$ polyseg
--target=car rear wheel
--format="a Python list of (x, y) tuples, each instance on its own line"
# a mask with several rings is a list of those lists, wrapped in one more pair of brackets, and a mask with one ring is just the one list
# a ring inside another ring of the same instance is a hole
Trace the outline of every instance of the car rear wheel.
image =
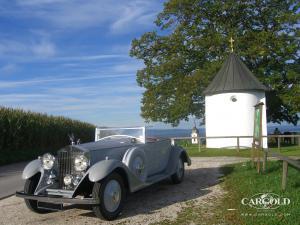
[[(24, 193), (27, 194), (34, 194), (34, 192), (38, 184), (39, 180), (39, 176), (37, 175), (31, 178), (26, 180), (24, 187)], [(34, 200), (24, 199), (25, 203), (27, 207), (27, 208), (36, 213), (41, 213), (39, 214), (46, 213), (50, 212), (50, 211), (43, 209), (38, 208), (37, 205), (37, 200)]]
[(120, 213), (122, 209), (125, 195), (125, 189), (123, 180), (121, 176), (117, 173), (113, 173), (103, 180), (103, 181), (95, 183), (93, 189), (92, 194), (93, 198), (99, 200), (99, 205), (93, 206), (93, 210), (96, 216), (102, 219), (111, 220), (115, 219)]
[(171, 176), (171, 179), (174, 184), (177, 184), (182, 182), (184, 178), (185, 169), (183, 159), (180, 157), (177, 162), (176, 172)]

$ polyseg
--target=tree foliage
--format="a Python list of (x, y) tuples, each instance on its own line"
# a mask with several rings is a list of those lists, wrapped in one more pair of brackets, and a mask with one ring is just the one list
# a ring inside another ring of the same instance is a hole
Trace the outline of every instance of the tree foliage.
[(137, 81), (140, 86), (145, 88), (142, 99), (141, 114), (148, 121), (159, 121), (176, 125), (182, 120), (187, 120), (191, 116), (198, 118), (204, 118), (204, 90), (217, 72), (228, 55), (230, 49), (229, 40), (231, 36), (235, 39), (234, 50), (260, 81), (272, 90), (267, 95), (267, 107), (268, 121), (275, 122), (285, 121), (296, 124), (299, 118), (297, 114), (300, 110), (299, 39), (299, 1), (279, 0), (251, 0), (247, 1), (235, 0), (169, 0), (164, 5), (163, 11), (159, 13), (155, 22), (158, 27), (157, 31), (147, 32), (139, 38), (132, 41), (131, 56), (143, 60), (145, 67), (137, 72)]

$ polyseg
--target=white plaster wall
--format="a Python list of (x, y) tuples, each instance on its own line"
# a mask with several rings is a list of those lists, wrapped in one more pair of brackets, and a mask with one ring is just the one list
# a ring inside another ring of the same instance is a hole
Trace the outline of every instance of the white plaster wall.
[[(264, 103), (263, 109), (262, 126), (262, 131), (263, 135), (267, 135), (266, 110), (265, 93), (258, 91), (250, 91), (248, 92), (224, 93), (206, 96), (205, 98), (206, 132), (206, 137), (227, 136), (253, 136), (254, 122), (254, 105), (260, 102)], [(206, 138), (206, 144), (208, 148), (229, 148), (237, 146), (237, 138), (216, 138), (214, 139)], [(240, 146), (245, 147), (252, 147), (252, 138), (240, 138)], [(267, 139), (264, 138), (262, 147), (267, 148)], [(236, 102), (231, 101), (231, 96), (235, 96), (237, 100)]]

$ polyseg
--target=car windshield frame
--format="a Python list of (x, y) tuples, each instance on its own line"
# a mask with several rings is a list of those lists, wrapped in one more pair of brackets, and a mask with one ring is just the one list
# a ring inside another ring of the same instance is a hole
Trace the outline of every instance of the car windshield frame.
[(98, 141), (109, 138), (117, 138), (119, 137), (134, 138), (143, 143), (145, 143), (146, 139), (145, 134), (145, 127), (125, 127), (121, 128), (96, 128), (95, 137), (95, 141)]

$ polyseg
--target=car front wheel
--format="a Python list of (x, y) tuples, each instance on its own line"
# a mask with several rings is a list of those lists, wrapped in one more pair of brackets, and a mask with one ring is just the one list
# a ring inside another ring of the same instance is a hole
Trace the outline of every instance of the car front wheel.
[[(27, 194), (34, 194), (34, 192), (38, 184), (39, 180), (39, 176), (37, 175), (34, 176), (26, 180), (24, 187), (24, 193)], [(35, 200), (25, 199), (25, 203), (27, 207), (27, 208), (36, 213), (47, 213), (50, 211), (48, 210), (38, 208), (37, 204), (37, 200)]]
[(92, 194), (94, 199), (98, 199), (99, 203), (98, 205), (93, 206), (93, 210), (96, 216), (102, 219), (111, 220), (115, 219), (120, 213), (122, 209), (125, 193), (124, 183), (122, 177), (117, 173), (112, 173), (102, 181), (100, 182), (95, 183), (93, 189)]
[(184, 175), (185, 171), (183, 159), (180, 156), (177, 162), (176, 172), (171, 176), (171, 179), (174, 184), (177, 184), (182, 182), (184, 178)]

